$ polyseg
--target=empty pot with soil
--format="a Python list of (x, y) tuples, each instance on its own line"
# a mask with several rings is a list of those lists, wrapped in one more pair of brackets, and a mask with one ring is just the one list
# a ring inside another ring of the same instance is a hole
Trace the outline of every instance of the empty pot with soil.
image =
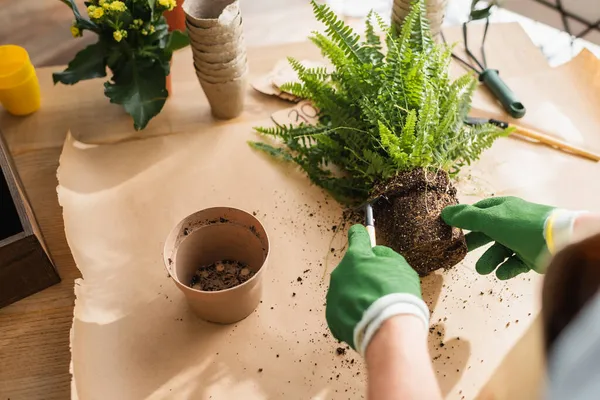
[(450, 181), (447, 173), (443, 171), (427, 172), (421, 168), (399, 174), (375, 188), (373, 197), (378, 198), (373, 204), (374, 215), (378, 237), (387, 245), (404, 256), (410, 265), (422, 276), (440, 268), (450, 268), (462, 260), (467, 255), (467, 247), (462, 230), (448, 226), (441, 218), (441, 210), (447, 206), (458, 204), (456, 190)]
[(190, 306), (199, 317), (211, 322), (224, 323), (236, 322), (248, 316), (258, 305), (262, 292), (262, 281), (267, 262), (269, 250), (269, 242), (267, 234), (261, 223), (252, 215), (242, 210), (226, 207), (214, 207), (197, 212), (187, 217), (174, 227), (166, 241), (163, 255), (166, 268), (176, 285), (184, 294)]

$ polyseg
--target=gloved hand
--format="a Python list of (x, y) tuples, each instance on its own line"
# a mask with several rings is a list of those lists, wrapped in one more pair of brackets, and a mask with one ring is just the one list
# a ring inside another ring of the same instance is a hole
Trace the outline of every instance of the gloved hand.
[(552, 226), (548, 227), (549, 216), (553, 214), (554, 207), (527, 202), (519, 198), (513, 197), (493, 197), (481, 201), (473, 205), (459, 205), (446, 207), (442, 212), (442, 218), (448, 225), (472, 231), (466, 237), (469, 252), (492, 241), (496, 241), (481, 257), (476, 264), (477, 272), (484, 275), (496, 270), (496, 276), (501, 280), (506, 280), (531, 270), (541, 273), (543, 267), (539, 260), (540, 255), (549, 252), (547, 240), (552, 238)]
[(326, 306), (326, 317), (328, 325), (334, 337), (349, 344), (363, 356), (371, 339), (379, 327), (390, 317), (402, 314), (412, 314), (423, 320), (426, 332), (429, 326), (429, 311), (422, 298), (419, 276), (408, 264), (403, 257), (388, 247), (378, 246), (372, 248), (367, 230), (361, 225), (353, 225), (348, 232), (348, 249), (343, 259), (331, 274)]

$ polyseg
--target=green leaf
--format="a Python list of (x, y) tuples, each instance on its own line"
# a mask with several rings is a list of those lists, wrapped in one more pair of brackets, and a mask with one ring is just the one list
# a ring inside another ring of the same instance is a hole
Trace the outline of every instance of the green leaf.
[(408, 155), (402, 151), (401, 147), (401, 143), (400, 139), (389, 130), (383, 123), (379, 122), (379, 126), (378, 127), (382, 145), (391, 158), (396, 164), (396, 168), (403, 168), (405, 164), (408, 159)]
[(278, 148), (262, 142), (249, 141), (248, 144), (253, 148), (265, 152), (270, 155), (276, 158), (286, 161), (292, 161), (292, 157), (290, 156), (288, 152), (281, 148)]
[(334, 43), (336, 43), (343, 52), (349, 57), (365, 63), (366, 59), (361, 55), (359, 41), (360, 37), (353, 31), (351, 27), (347, 25), (330, 9), (324, 4), (317, 4), (315, 0), (311, 0), (311, 3), (316, 19), (326, 25), (326, 32)]
[(491, 10), (492, 6), (485, 7), (487, 8), (476, 10), (472, 10), (469, 16), (470, 20), (478, 20), (488, 18), (491, 14)]
[(69, 63), (67, 68), (62, 72), (53, 73), (53, 78), (54, 84), (61, 82), (61, 83), (71, 85), (83, 80), (91, 79), (106, 76), (106, 71), (107, 49), (103, 42), (100, 41), (96, 43), (88, 46), (77, 54), (73, 60)]
[(472, 0), (471, 4), (471, 8), (469, 18), (471, 20), (477, 20), (484, 19), (490, 17), (491, 13), (491, 9), (496, 5), (498, 5), (498, 1), (487, 1), (488, 5), (486, 7), (478, 9), (477, 6), (481, 0)]
[(81, 15), (76, 4), (74, 0), (59, 0), (68, 6), (70, 8), (71, 8), (76, 18), (81, 18)]
[(105, 82), (105, 95), (110, 98), (111, 103), (121, 104), (127, 113), (131, 115), (134, 121), (134, 126), (137, 131), (145, 128), (149, 121), (161, 111), (167, 98), (166, 81), (165, 73), (161, 65), (156, 62), (150, 63), (144, 60), (130, 59), (120, 72), (119, 70), (118, 79), (113, 83)]
[(59, 0), (68, 6), (72, 10), (76, 20), (77, 26), (82, 30), (86, 29), (92, 31), (96, 33), (100, 33), (100, 28), (96, 24), (85, 18), (81, 14), (74, 0)]
[(175, 30), (170, 33), (166, 46), (165, 50), (172, 52), (183, 48), (189, 45), (189, 38), (186, 32), (184, 32), (177, 30)]
[(155, 32), (147, 37), (146, 42), (153, 44), (158, 41), (158, 46), (163, 49), (166, 47), (169, 37), (169, 27), (164, 16), (161, 16), (154, 24), (155, 28)]

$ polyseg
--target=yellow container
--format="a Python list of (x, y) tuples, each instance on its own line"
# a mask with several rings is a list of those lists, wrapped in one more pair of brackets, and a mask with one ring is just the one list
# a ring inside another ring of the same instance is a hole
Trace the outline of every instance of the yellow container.
[(41, 104), (41, 97), (39, 84), (35, 70), (30, 60), (27, 52), (24, 48), (14, 45), (4, 45), (0, 47), (0, 104), (11, 114), (20, 116), (30, 114), (38, 110)]

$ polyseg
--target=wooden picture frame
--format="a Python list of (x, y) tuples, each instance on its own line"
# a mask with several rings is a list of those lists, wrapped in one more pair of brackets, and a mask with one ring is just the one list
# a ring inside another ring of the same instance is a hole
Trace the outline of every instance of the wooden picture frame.
[(29, 203), (1, 131), (0, 132), (0, 285), (0, 308), (4, 307), (19, 300), (60, 282), (60, 278), (53, 264), (31, 207)]

